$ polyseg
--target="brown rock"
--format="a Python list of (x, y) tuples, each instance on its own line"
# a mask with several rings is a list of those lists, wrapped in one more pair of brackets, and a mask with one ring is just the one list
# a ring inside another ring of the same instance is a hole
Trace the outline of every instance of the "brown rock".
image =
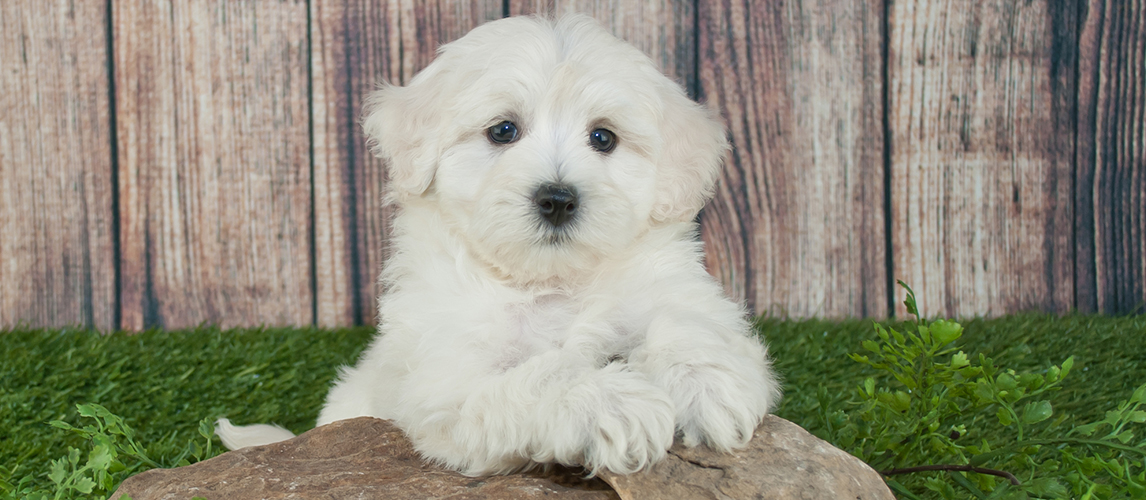
[(781, 418), (768, 415), (757, 429), (748, 447), (729, 454), (717, 452), (705, 446), (686, 448), (678, 443), (671, 448), (667, 457), (648, 471), (625, 476), (604, 472), (601, 477), (614, 488), (623, 500), (754, 499), (829, 499), (866, 500), (895, 498), (879, 474), (857, 458), (812, 435), (798, 426)]
[(417, 499), (446, 498), (459, 500), (556, 498), (584, 500), (617, 499), (616, 495), (601, 480), (582, 480), (574, 471), (560, 470), (544, 476), (537, 474), (473, 478), (424, 463), (402, 431), (387, 421), (366, 416), (322, 426), (284, 442), (232, 451), (206, 461), (175, 469), (153, 469), (124, 480), (112, 500), (128, 495), (134, 500), (187, 500), (197, 495), (212, 500), (276, 499)]
[(581, 471), (561, 468), (545, 473), (473, 478), (425, 464), (401, 431), (387, 421), (365, 417), (332, 423), (284, 442), (233, 451), (187, 467), (147, 471), (126, 480), (112, 498), (129, 495), (135, 500), (205, 498), (209, 499), (414, 499), (433, 498), (468, 499), (533, 499), (538, 498), (666, 500), (709, 499), (894, 499), (879, 475), (857, 459), (778, 417), (768, 416), (747, 448), (725, 455), (702, 446), (689, 449), (676, 444), (664, 461), (643, 473), (626, 476), (603, 473), (601, 479), (583, 480)]

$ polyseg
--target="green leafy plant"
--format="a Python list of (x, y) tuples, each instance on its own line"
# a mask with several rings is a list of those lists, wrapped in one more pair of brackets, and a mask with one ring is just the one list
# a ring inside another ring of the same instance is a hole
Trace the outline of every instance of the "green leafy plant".
[(884, 474), (890, 487), (904, 498), (1074, 498), (1088, 499), (1146, 498), (1146, 443), (1133, 427), (1146, 421), (1146, 384), (1142, 386), (1101, 421), (1073, 427), (1069, 415), (1056, 414), (1050, 396), (1059, 389), (1074, 365), (1073, 356), (1041, 373), (1019, 373), (996, 366), (992, 359), (982, 354), (973, 359), (956, 344), (964, 330), (957, 322), (941, 320), (929, 322), (920, 317), (913, 291), (900, 280), (907, 292), (906, 309), (916, 319), (902, 332), (874, 323), (878, 341), (868, 340), (862, 344), (867, 354), (851, 354), (853, 360), (876, 369), (882, 376), (865, 378), (846, 410), (834, 407), (826, 389), (818, 393), (820, 418), (829, 440), (860, 458)]
[(32, 487), (30, 475), (17, 484), (0, 485), (8, 498), (22, 498), (33, 500), (108, 497), (125, 478), (141, 470), (182, 466), (213, 456), (214, 429), (209, 418), (199, 422), (198, 432), (205, 442), (201, 444), (196, 440), (191, 440), (180, 453), (167, 457), (152, 458), (135, 438), (135, 431), (119, 417), (98, 404), (78, 404), (77, 409), (79, 415), (95, 422), (78, 428), (59, 420), (50, 421), (51, 426), (81, 435), (90, 445), (90, 450), (85, 453), (71, 446), (64, 457), (52, 461), (47, 475), (55, 487), (53, 492)]

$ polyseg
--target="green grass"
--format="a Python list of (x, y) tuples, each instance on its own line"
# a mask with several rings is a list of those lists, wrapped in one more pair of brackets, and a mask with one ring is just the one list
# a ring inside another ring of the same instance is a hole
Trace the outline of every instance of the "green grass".
[[(45, 475), (50, 461), (64, 455), (69, 446), (87, 449), (78, 437), (46, 424), (56, 418), (78, 426), (88, 424), (76, 414), (76, 403), (99, 403), (120, 416), (139, 433), (138, 438), (152, 456), (169, 455), (197, 435), (197, 422), (206, 417), (228, 416), (238, 422), (277, 422), (299, 433), (312, 427), (328, 386), (340, 365), (352, 363), (371, 337), (372, 328), (328, 330), (279, 328), (222, 331), (209, 327), (185, 331), (151, 331), (129, 336), (121, 333), (104, 336), (81, 330), (23, 330), (0, 333), (0, 444), (0, 478), (13, 482), (29, 474)], [(39, 484), (50, 485), (45, 476)]]
[[(74, 425), (84, 425), (74, 410), (77, 403), (99, 403), (120, 416), (139, 433), (137, 439), (151, 455), (161, 456), (183, 448), (196, 436), (200, 419), (227, 416), (239, 423), (276, 422), (298, 433), (311, 427), (338, 366), (352, 362), (371, 337), (373, 329), (254, 329), (223, 331), (208, 327), (184, 331), (101, 335), (79, 330), (18, 330), (0, 334), (0, 479), (12, 482), (32, 474), (47, 489), (48, 462), (64, 455), (69, 446), (86, 449), (80, 438), (46, 424), (57, 418)], [(1095, 420), (1146, 380), (1146, 316), (1130, 317), (1017, 315), (998, 319), (967, 321), (962, 344), (968, 353), (988, 353), (997, 365), (1021, 371), (1039, 371), (1075, 355), (1075, 367), (1055, 400), (1055, 408), (1086, 421)], [(767, 338), (777, 371), (784, 377), (785, 398), (776, 413), (816, 432), (816, 389), (822, 386), (844, 401), (871, 370), (846, 358), (846, 354), (860, 351), (860, 341), (875, 338), (870, 321), (782, 321), (763, 318), (757, 324)]]

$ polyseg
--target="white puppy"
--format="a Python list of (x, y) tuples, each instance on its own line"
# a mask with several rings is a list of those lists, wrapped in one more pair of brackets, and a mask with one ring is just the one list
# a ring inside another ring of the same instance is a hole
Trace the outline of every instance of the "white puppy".
[[(724, 451), (744, 444), (780, 395), (763, 346), (753, 335), (742, 308), (723, 296), (721, 286), (706, 273), (694, 218), (711, 193), (728, 145), (721, 125), (638, 50), (614, 37), (586, 16), (573, 16), (555, 23), (537, 18), (511, 18), (489, 22), (441, 49), (438, 58), (405, 87), (386, 86), (370, 97), (364, 121), (365, 132), (389, 168), (389, 201), (398, 206), (391, 240), (393, 252), (383, 271), (379, 334), (355, 367), (343, 371), (318, 418), (318, 425), (363, 415), (395, 420), (425, 457), (469, 475), (504, 473), (553, 462), (627, 474), (660, 460), (677, 434), (690, 446), (703, 443)], [(218, 432), (229, 449), (291, 438), (290, 432), (268, 425), (237, 427), (222, 419)]]

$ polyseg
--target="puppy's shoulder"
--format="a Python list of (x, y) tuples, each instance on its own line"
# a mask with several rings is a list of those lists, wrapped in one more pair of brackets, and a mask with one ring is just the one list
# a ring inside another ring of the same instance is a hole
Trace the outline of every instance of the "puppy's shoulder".
[(703, 243), (700, 238), (699, 226), (692, 222), (678, 222), (680, 223), (659, 224), (651, 228), (642, 240), (638, 252), (648, 255), (655, 255), (674, 256), (690, 259), (703, 256)]

